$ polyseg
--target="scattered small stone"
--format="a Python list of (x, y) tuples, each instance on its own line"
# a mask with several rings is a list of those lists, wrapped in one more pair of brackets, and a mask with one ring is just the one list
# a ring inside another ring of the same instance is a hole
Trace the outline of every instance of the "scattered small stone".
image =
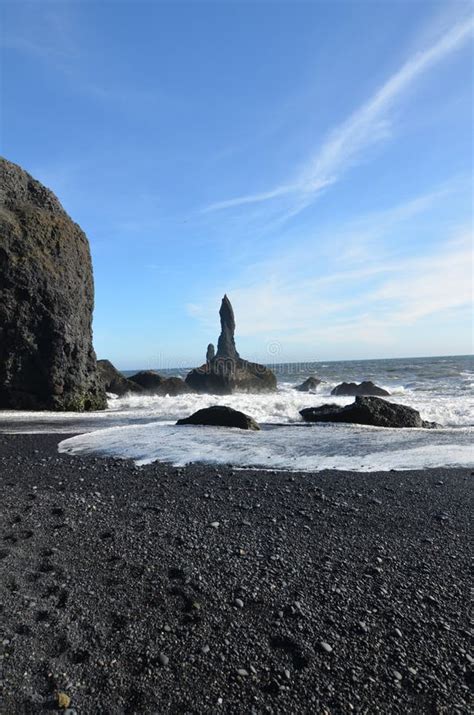
[(204, 645), (201, 650), (203, 654), (208, 654), (210, 652), (210, 648), (209, 645)]
[(393, 676), (397, 681), (401, 681), (403, 677), (402, 674), (398, 671), (397, 670), (393, 670), (392, 672)]
[(210, 527), (216, 529), (218, 529), (220, 525), (220, 522), (218, 521), (214, 521), (210, 523)]
[(57, 703), (59, 708), (62, 709), (68, 709), (71, 702), (71, 699), (69, 695), (64, 692), (58, 692), (57, 695)]
[(333, 647), (328, 643), (324, 641), (321, 641), (320, 644), (321, 649), (327, 653), (331, 653), (333, 651)]
[(234, 601), (235, 606), (240, 609), (243, 609), (244, 607), (244, 603), (240, 598), (236, 598)]
[(238, 668), (240, 669), (237, 669), (237, 674), (242, 677), (248, 677), (249, 674), (247, 670), (242, 668)]
[(158, 660), (161, 665), (166, 667), (169, 663), (169, 657), (162, 653), (161, 652), (158, 656)]

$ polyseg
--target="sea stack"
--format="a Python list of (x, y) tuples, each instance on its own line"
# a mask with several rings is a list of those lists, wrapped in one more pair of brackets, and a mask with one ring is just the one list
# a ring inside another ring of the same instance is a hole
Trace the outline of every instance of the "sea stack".
[(220, 310), (221, 333), (218, 342), (217, 352), (214, 356), (214, 348), (211, 343), (208, 347), (205, 364), (191, 371), (186, 378), (186, 383), (200, 393), (219, 394), (230, 394), (236, 391), (257, 392), (264, 392), (276, 390), (276, 378), (273, 372), (266, 366), (248, 361), (240, 357), (235, 344), (235, 319), (232, 306), (228, 297), (224, 294)]
[(228, 297), (224, 295), (219, 312), (221, 325), (221, 332), (218, 341), (216, 358), (238, 360), (240, 356), (237, 351), (235, 343), (235, 319), (232, 306)]
[(70, 219), (53, 193), (18, 166), (0, 157), (0, 408), (32, 410), (70, 410), (74, 411), (104, 409), (107, 405), (105, 391), (97, 372), (96, 358), (92, 344), (92, 315), (94, 299), (93, 275), (88, 241), (81, 228)]

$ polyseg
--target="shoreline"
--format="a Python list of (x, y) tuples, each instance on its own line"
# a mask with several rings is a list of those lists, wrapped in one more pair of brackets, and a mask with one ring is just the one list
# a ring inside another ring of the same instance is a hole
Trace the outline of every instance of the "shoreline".
[(129, 459), (59, 455), (56, 443), (74, 434), (4, 434), (0, 436), (1, 527), (1, 611), (4, 711), (10, 715), (54, 709), (58, 691), (68, 693), (76, 713), (251, 713), (468, 713), (468, 606), (469, 520), (473, 470), (460, 468), (378, 472), (258, 470), (199, 464), (179, 468), (157, 462), (137, 468)]

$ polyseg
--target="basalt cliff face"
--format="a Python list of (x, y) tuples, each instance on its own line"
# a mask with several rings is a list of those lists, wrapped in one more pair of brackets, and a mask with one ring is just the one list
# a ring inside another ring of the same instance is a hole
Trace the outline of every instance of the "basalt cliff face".
[(220, 309), (221, 332), (218, 342), (218, 347), (216, 355), (209, 345), (205, 364), (191, 371), (186, 378), (186, 383), (197, 392), (222, 395), (231, 394), (236, 391), (257, 392), (266, 392), (275, 390), (277, 382), (274, 373), (266, 366), (244, 360), (237, 351), (235, 343), (235, 319), (231, 303), (225, 294)]
[(90, 410), (106, 408), (106, 395), (97, 373), (96, 358), (92, 344), (92, 317), (94, 294), (92, 269), (88, 240), (80, 227), (71, 220), (54, 194), (18, 166), (0, 158), (0, 408), (39, 410)]

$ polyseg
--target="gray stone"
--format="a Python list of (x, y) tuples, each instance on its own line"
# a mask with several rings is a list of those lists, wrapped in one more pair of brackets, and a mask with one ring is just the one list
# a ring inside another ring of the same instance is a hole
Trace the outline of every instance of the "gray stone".
[(333, 648), (331, 645), (324, 641), (321, 641), (320, 644), (321, 649), (327, 653), (332, 653), (333, 649)]

